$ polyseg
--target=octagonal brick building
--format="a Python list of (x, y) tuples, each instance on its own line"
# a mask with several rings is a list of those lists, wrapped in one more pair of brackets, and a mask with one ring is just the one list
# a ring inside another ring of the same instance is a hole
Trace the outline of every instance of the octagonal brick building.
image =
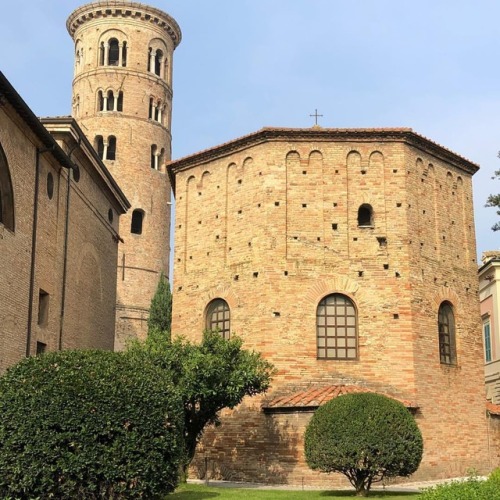
[(245, 347), (262, 353), (278, 370), (268, 394), (248, 399), (222, 417), (222, 426), (206, 431), (195, 462), (195, 471), (203, 477), (208, 463), (211, 477), (259, 482), (333, 485), (332, 477), (308, 470), (303, 453), (303, 432), (315, 408), (338, 394), (367, 390), (382, 393), (401, 401), (413, 412), (424, 437), (424, 457), (416, 477), (429, 479), (464, 475), (472, 467), (485, 472), (491, 465), (486, 443), (487, 425), (472, 197), (472, 177), (478, 166), (409, 129), (312, 129), (268, 128), (170, 163), (169, 171), (176, 198), (173, 334), (199, 341), (205, 328), (218, 328), (224, 337), (241, 336)]
[[(151, 301), (161, 272), (169, 276), (170, 226), (170, 185), (165, 166), (171, 155), (172, 74), (174, 50), (181, 41), (181, 31), (175, 20), (163, 11), (140, 3), (108, 0), (89, 3), (75, 10), (67, 19), (67, 28), (75, 44), (75, 55), (72, 114), (130, 201), (132, 206), (128, 213), (120, 218), (120, 235), (122, 239), (118, 259), (117, 299), (115, 348), (120, 349), (129, 337), (145, 336), (147, 329), (146, 322)], [(114, 218), (114, 214), (110, 212), (107, 217)]]

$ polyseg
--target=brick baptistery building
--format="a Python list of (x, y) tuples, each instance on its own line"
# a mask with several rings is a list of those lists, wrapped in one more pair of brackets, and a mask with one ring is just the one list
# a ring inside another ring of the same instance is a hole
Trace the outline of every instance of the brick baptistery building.
[(240, 335), (246, 347), (260, 352), (279, 370), (266, 397), (246, 399), (240, 407), (225, 414), (221, 427), (206, 432), (195, 466), (202, 475), (208, 462), (212, 477), (267, 482), (331, 484), (333, 478), (308, 470), (303, 457), (303, 434), (313, 411), (323, 402), (341, 393), (365, 390), (376, 391), (403, 401), (415, 416), (424, 437), (424, 459), (415, 477), (428, 478), (462, 476), (470, 467), (484, 472), (492, 466), (487, 445), (490, 430), (485, 405), (484, 379), (471, 182), (478, 166), (408, 129), (312, 129), (269, 128), (176, 161), (168, 167), (176, 199), (173, 332), (199, 340), (204, 327), (219, 328), (224, 336)]

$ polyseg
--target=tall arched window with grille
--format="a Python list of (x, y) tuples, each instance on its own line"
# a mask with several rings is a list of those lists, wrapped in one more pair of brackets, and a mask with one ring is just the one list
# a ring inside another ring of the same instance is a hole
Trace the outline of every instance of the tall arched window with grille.
[(230, 339), (230, 310), (229, 306), (225, 300), (218, 298), (213, 300), (208, 304), (206, 312), (206, 329), (210, 331), (217, 331), (225, 339)]
[(14, 204), (14, 196), (10, 172), (6, 156), (0, 143), (0, 223), (6, 228), (12, 231), (15, 229)]
[(316, 317), (317, 321), (316, 327), (317, 335), (317, 359), (356, 360), (358, 357), (357, 314), (355, 306), (349, 297), (342, 294), (335, 293), (324, 297), (318, 305)]
[(443, 364), (453, 365), (457, 363), (456, 350), (455, 321), (453, 308), (450, 302), (444, 301), (440, 306), (438, 314), (439, 351), (440, 357), (440, 362)]

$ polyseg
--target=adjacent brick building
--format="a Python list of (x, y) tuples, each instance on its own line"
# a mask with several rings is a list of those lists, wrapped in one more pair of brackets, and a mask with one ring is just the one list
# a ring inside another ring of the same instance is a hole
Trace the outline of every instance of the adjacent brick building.
[(87, 4), (75, 10), (67, 19), (67, 29), (75, 43), (75, 76), (73, 82), (73, 103), (72, 114), (83, 130), (131, 203), (131, 209), (120, 221), (120, 234), (125, 242), (119, 246), (118, 265), (116, 320), (116, 349), (122, 349), (128, 338), (146, 336), (150, 302), (157, 286), (160, 273), (169, 276), (170, 228), (170, 186), (165, 166), (171, 155), (172, 71), (174, 50), (181, 40), (181, 31), (174, 19), (161, 10), (136, 2), (106, 0)]
[(471, 182), (478, 166), (408, 129), (312, 129), (267, 129), (173, 162), (169, 168), (176, 199), (173, 332), (199, 341), (204, 327), (219, 327), (223, 335), (239, 334), (247, 347), (259, 351), (279, 369), (271, 390), (264, 398), (246, 399), (240, 407), (226, 415), (220, 428), (206, 432), (196, 465), (203, 472), (205, 456), (220, 477), (265, 482), (331, 482), (331, 478), (310, 471), (303, 461), (303, 430), (315, 407), (335, 393), (363, 389), (381, 392), (404, 401), (414, 412), (425, 441), (425, 456), (416, 477), (448, 477), (463, 474), (473, 466), (482, 472), (491, 466), (485, 439), (488, 432), (485, 408), (483, 364)]
[(119, 218), (129, 207), (128, 201), (96, 154), (77, 123), (70, 117), (45, 120), (46, 129), (0, 72), (0, 256), (0, 372), (24, 357), (48, 350), (71, 348), (91, 348), (113, 349), (116, 266)]

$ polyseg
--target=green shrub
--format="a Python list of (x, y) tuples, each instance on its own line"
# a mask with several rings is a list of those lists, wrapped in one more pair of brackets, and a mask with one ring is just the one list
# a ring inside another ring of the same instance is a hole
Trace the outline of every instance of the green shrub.
[(374, 393), (356, 393), (338, 397), (325, 404), (316, 411), (307, 427), (305, 435), (305, 454), (308, 465), (313, 469), (329, 473), (340, 472), (347, 477), (360, 496), (366, 495), (373, 483), (393, 476), (408, 476), (417, 470), (421, 460), (423, 451), (423, 442), (421, 434), (413, 417), (401, 403)]
[(488, 478), (488, 482), (490, 482), (496, 484), (500, 491), (500, 468), (497, 468), (491, 472)]
[(474, 477), (472, 477), (462, 482), (454, 481), (443, 484), (427, 489), (420, 495), (419, 500), (500, 500), (500, 490), (496, 481), (483, 481)]
[(152, 498), (173, 491), (178, 481), (178, 470), (183, 448), (183, 425), (182, 402), (163, 371), (153, 364), (147, 356), (128, 357), (119, 353), (99, 351), (65, 351), (26, 359), (8, 371), (0, 380), (0, 498), (35, 498), (84, 499)]

